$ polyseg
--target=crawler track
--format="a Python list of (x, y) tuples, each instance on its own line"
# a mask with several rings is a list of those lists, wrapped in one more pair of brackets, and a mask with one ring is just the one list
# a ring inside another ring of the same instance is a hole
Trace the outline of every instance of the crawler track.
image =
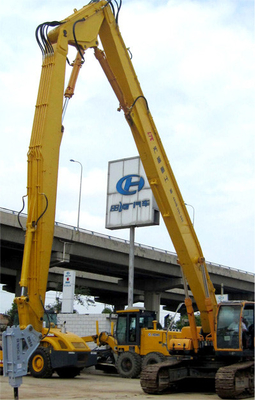
[[(237, 363), (219, 368), (215, 376), (215, 386), (217, 395), (223, 399), (238, 399), (253, 398), (254, 394), (254, 365), (252, 360), (247, 362)], [(171, 392), (171, 387), (175, 387), (181, 380), (186, 378), (193, 379), (190, 375), (189, 369), (192, 364), (185, 364), (185, 362), (174, 359), (171, 359), (162, 363), (150, 365), (142, 370), (140, 380), (141, 386), (144, 392), (150, 394), (159, 394), (166, 390)], [(198, 374), (194, 379), (199, 378)]]
[(217, 372), (215, 379), (216, 392), (220, 398), (225, 399), (242, 399), (252, 397), (254, 396), (254, 365), (253, 361), (249, 361), (251, 362), (235, 363), (235, 364), (220, 368)]
[(169, 360), (162, 363), (154, 364), (150, 365), (143, 369), (141, 373), (140, 380), (141, 386), (144, 392), (150, 394), (155, 394), (160, 393), (166, 389), (170, 387), (169, 375), (168, 370), (171, 368), (175, 368), (180, 367), (181, 361), (174, 360)]

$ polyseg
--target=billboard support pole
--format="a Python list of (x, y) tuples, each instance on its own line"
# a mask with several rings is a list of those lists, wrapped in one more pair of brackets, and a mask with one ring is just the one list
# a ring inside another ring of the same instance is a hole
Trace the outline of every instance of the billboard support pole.
[(132, 226), (130, 228), (130, 240), (129, 259), (129, 271), (128, 290), (128, 308), (129, 308), (133, 307), (133, 303), (134, 283), (134, 246), (135, 232), (135, 228), (136, 227)]

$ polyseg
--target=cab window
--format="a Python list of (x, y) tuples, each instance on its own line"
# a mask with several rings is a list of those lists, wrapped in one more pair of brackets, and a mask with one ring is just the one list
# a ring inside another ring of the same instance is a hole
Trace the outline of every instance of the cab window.
[(129, 337), (129, 342), (136, 342), (136, 323), (137, 319), (136, 316), (132, 316), (130, 319)]
[(152, 317), (154, 316), (140, 316), (139, 319), (139, 327), (141, 328), (145, 328), (152, 329), (153, 327), (153, 320), (156, 319)]
[(230, 305), (228, 306), (221, 306), (218, 314), (217, 327), (217, 347), (224, 349), (239, 349), (239, 343), (241, 320), (241, 307), (238, 305)]
[(120, 344), (121, 345), (126, 343), (126, 338), (127, 324), (127, 320), (126, 315), (122, 315), (124, 316), (119, 316), (118, 319), (116, 333), (116, 337), (118, 344)]

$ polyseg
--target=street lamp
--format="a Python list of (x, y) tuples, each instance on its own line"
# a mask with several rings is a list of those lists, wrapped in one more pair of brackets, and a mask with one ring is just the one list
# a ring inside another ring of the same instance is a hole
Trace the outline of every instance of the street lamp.
[(81, 168), (80, 179), (80, 185), (79, 196), (78, 209), (77, 226), (77, 230), (79, 230), (79, 225), (80, 213), (81, 197), (82, 181), (83, 166), (82, 165), (79, 161), (72, 159), (70, 159), (70, 162), (78, 163), (79, 164)]
[(185, 205), (191, 207), (193, 210), (193, 222), (192, 223), (194, 227), (195, 212), (195, 211), (194, 207), (190, 204), (184, 203)]

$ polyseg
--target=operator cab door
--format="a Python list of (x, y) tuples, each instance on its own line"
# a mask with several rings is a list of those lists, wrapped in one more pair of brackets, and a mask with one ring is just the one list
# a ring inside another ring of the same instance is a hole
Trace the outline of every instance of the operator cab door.
[(242, 336), (243, 351), (250, 350), (254, 351), (254, 303), (245, 303), (241, 318)]
[(223, 303), (219, 305), (219, 309), (217, 317), (217, 350), (226, 352), (229, 351), (234, 352), (232, 351), (240, 352), (244, 351), (246, 353), (254, 349), (254, 303), (236, 303)]
[(140, 336), (138, 318), (138, 313), (126, 313), (128, 314), (123, 314), (118, 316), (117, 326), (116, 331), (116, 336), (118, 345), (139, 345), (140, 343)]
[(116, 337), (118, 345), (135, 345), (139, 346), (141, 337), (141, 328), (153, 329), (153, 322), (156, 318), (155, 312), (147, 311), (139, 311), (137, 312), (124, 312), (118, 315), (117, 325), (116, 330)]

